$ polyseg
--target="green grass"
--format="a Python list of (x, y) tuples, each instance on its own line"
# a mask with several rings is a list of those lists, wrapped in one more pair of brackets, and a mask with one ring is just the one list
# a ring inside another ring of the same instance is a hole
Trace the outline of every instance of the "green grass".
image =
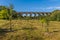
[[(17, 31), (11, 32), (0, 32), (0, 40), (60, 40), (60, 22), (54, 21), (50, 21), (49, 26), (48, 25), (49, 32), (46, 32), (46, 26), (45, 28), (46, 24), (44, 23), (42, 28), (42, 23), (38, 20), (12, 20), (12, 29)], [(9, 21), (7, 20), (0, 20), (0, 30), (3, 29), (9, 29), (10, 28), (9, 25)]]

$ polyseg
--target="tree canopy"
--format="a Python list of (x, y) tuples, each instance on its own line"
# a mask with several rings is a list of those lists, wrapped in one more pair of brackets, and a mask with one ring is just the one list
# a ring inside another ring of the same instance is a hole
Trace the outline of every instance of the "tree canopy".
[(57, 10), (53, 11), (50, 17), (51, 17), (51, 20), (58, 21), (60, 21), (60, 10)]
[[(2, 6), (0, 6), (0, 19), (9, 19), (10, 11), (10, 7)], [(12, 12), (12, 16), (15, 16), (12, 18), (16, 18), (17, 17), (16, 12), (15, 10), (11, 10), (14, 12)]]

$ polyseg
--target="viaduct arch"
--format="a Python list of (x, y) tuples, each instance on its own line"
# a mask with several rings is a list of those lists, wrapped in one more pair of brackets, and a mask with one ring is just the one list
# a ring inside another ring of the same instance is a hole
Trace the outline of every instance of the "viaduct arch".
[(33, 17), (42, 16), (46, 16), (51, 14), (51, 12), (19, 12), (18, 14), (19, 16), (23, 16), (28, 17), (26, 16)]

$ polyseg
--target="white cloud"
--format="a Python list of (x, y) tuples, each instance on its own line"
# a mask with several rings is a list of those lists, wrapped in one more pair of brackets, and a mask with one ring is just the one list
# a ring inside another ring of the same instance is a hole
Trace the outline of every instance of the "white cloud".
[(60, 9), (60, 6), (56, 7), (48, 7), (45, 9)]
[(56, 6), (58, 7), (51, 7), (39, 8), (39, 10), (46, 11), (52, 11), (58, 9), (60, 9), (60, 6)]
[(47, 10), (52, 9), (60, 9), (60, 6), (55, 6), (57, 7), (51, 7), (39, 8), (34, 8), (37, 9)]
[(58, 9), (60, 9), (60, 6), (49, 6), (51, 7), (46, 7), (34, 8), (29, 8), (26, 10), (37, 11), (52, 11)]

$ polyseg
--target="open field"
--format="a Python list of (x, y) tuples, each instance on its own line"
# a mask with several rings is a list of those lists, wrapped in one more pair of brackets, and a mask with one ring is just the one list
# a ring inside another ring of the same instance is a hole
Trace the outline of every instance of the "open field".
[(0, 20), (0, 36), (0, 40), (60, 40), (60, 22), (55, 21), (51, 21), (48, 26), (49, 32), (46, 32), (46, 24), (44, 23), (42, 28), (42, 23), (38, 20), (12, 20), (12, 30), (16, 30), (12, 32), (5, 32), (1, 31), (1, 29), (9, 29), (10, 28), (9, 25), (9, 21), (7, 20)]

